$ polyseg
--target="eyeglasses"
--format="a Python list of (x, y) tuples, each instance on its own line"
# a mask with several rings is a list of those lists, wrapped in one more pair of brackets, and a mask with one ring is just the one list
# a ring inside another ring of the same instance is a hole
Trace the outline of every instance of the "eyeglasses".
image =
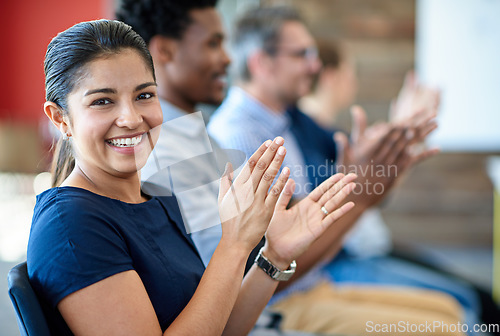
[(304, 59), (310, 61), (314, 61), (318, 59), (318, 51), (317, 47), (313, 46), (310, 47), (298, 49), (290, 49), (282, 47), (283, 48), (276, 48), (274, 52), (271, 54), (277, 55), (282, 54), (296, 58), (299, 58)]

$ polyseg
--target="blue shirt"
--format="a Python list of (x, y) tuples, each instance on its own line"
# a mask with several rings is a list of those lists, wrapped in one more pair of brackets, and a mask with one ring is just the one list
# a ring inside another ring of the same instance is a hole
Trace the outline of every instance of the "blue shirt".
[(320, 126), (312, 119), (301, 111), (294, 105), (286, 110), (291, 120), (291, 125), (290, 129), (292, 134), (294, 134), (305, 161), (308, 179), (314, 188), (320, 184), (328, 178), (336, 173), (337, 148), (333, 138), (335, 130), (327, 130)]
[(144, 203), (132, 204), (98, 195), (84, 189), (72, 187), (61, 187), (50, 189), (37, 196), (27, 253), (28, 272), (31, 284), (41, 299), (46, 301), (56, 310), (56, 306), (63, 298), (72, 293), (120, 272), (135, 270), (142, 280), (157, 315), (162, 331), (169, 326), (187, 304), (193, 295), (204, 271), (204, 266), (191, 240), (185, 230), (175, 197), (154, 197)]

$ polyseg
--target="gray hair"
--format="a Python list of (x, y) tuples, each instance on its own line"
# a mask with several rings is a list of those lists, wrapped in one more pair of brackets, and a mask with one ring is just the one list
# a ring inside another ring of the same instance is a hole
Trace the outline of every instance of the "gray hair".
[(231, 52), (233, 61), (232, 68), (232, 72), (233, 78), (237, 81), (249, 81), (251, 78), (248, 67), (248, 58), (256, 51), (261, 50), (271, 55), (275, 54), (277, 46), (280, 41), (280, 33), (284, 24), (291, 21), (303, 22), (299, 14), (294, 8), (285, 6), (276, 6), (274, 7), (261, 7), (252, 9), (246, 12), (236, 21), (231, 40)]

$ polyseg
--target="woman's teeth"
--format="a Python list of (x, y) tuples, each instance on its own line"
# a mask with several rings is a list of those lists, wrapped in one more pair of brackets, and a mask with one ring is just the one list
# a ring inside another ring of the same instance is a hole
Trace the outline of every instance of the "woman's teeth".
[(107, 142), (114, 146), (119, 147), (133, 147), (137, 145), (141, 142), (143, 135), (139, 135), (139, 136), (131, 138), (117, 138), (109, 140), (107, 140)]

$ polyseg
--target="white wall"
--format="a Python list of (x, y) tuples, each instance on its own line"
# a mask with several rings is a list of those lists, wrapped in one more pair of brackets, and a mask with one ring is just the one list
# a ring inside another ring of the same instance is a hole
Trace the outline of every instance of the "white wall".
[(500, 0), (417, 0), (416, 41), (416, 66), (419, 76), (423, 82), (435, 85), (442, 89), (442, 105), (439, 118), (440, 127), (429, 142), (441, 147), (443, 151), (500, 151)]

